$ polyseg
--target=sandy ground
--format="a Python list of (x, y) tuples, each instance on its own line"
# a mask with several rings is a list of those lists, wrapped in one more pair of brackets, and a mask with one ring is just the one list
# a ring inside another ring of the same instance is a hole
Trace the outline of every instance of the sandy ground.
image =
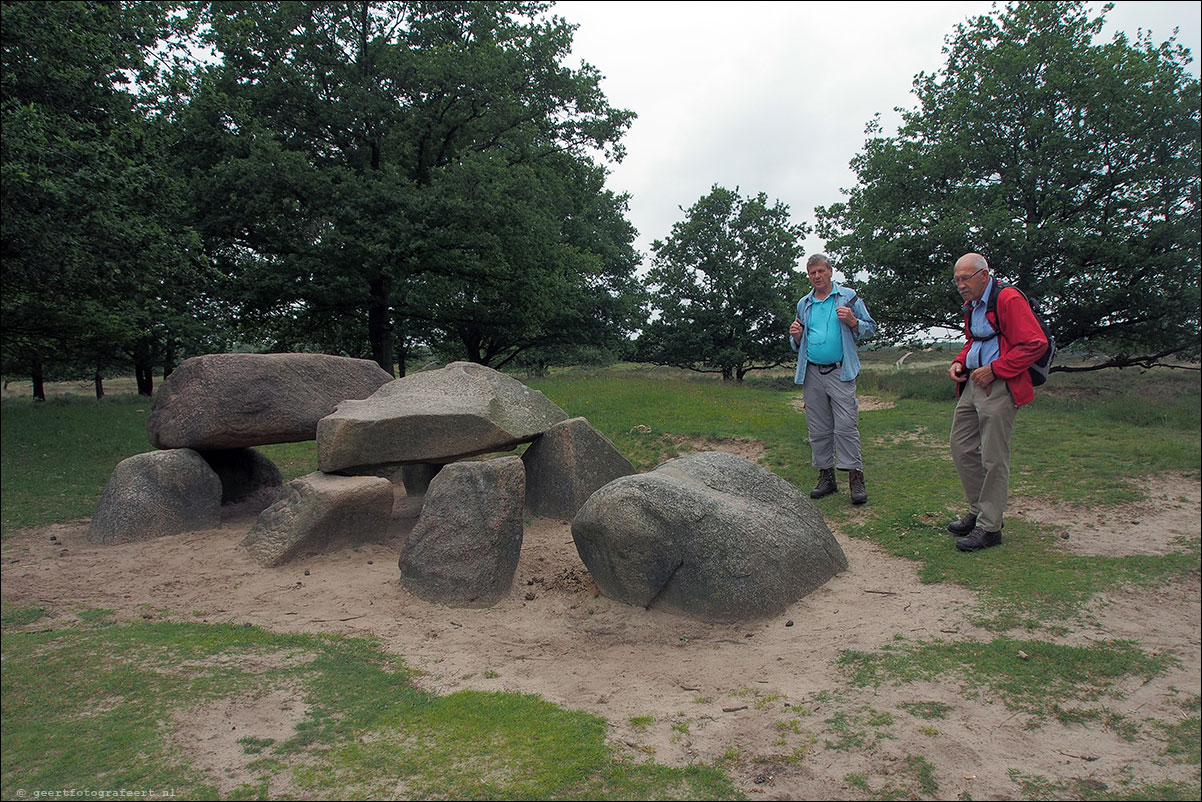
[[(851, 690), (835, 662), (844, 650), (874, 651), (895, 639), (989, 640), (994, 636), (971, 625), (975, 595), (953, 585), (921, 585), (913, 563), (884, 554), (871, 544), (837, 535), (850, 569), (773, 619), (742, 625), (713, 625), (624, 605), (599, 595), (574, 549), (568, 522), (537, 518), (527, 522), (519, 567), (509, 596), (489, 609), (454, 609), (423, 602), (401, 588), (397, 560), (401, 542), (417, 518), (420, 501), (398, 493), (392, 530), (385, 541), (308, 557), (278, 569), (260, 569), (238, 544), (255, 520), (253, 508), (229, 509), (222, 528), (111, 547), (86, 542), (86, 521), (19, 532), (5, 545), (2, 598), (14, 604), (40, 604), (69, 619), (74, 608), (112, 608), (120, 617), (249, 622), (273, 630), (373, 635), (422, 672), (416, 681), (439, 694), (467, 688), (526, 692), (607, 718), (613, 743), (624, 755), (678, 765), (736, 757), (729, 769), (748, 796), (765, 799), (857, 799), (870, 794), (847, 777), (861, 775), (875, 794), (892, 789), (909, 798), (920, 794), (906, 757), (919, 754), (933, 765), (938, 798), (1006, 799), (1022, 797), (1011, 771), (1101, 790), (1128, 782), (1197, 781), (1198, 769), (1168, 759), (1149, 719), (1173, 724), (1183, 718), (1183, 701), (1200, 693), (1200, 599), (1198, 579), (1155, 588), (1124, 588), (1092, 605), (1089, 624), (1073, 623), (1062, 641), (1075, 644), (1122, 638), (1180, 661), (1180, 666), (1145, 684), (1123, 684), (1124, 696), (1093, 703), (1142, 725), (1133, 742), (1096, 723), (1065, 726), (1053, 722), (1037, 727), (987, 694), (973, 695), (954, 681)], [(1148, 501), (1101, 514), (1041, 508), (1017, 499), (1014, 512), (1063, 525), (1065, 549), (1094, 554), (1157, 554), (1181, 547), (1174, 539), (1199, 533), (1200, 491), (1197, 479), (1158, 477), (1145, 486)], [(302, 700), (285, 689), (254, 699), (239, 699), (191, 713), (172, 735), (227, 790), (250, 778), (240, 736), (285, 738), (306, 711)], [(933, 701), (948, 706), (946, 719), (916, 718), (902, 705)], [(839, 716), (866, 739), (855, 747), (840, 746)], [(877, 712), (893, 715), (885, 727), (867, 723)], [(990, 558), (1004, 558), (1006, 544)]]

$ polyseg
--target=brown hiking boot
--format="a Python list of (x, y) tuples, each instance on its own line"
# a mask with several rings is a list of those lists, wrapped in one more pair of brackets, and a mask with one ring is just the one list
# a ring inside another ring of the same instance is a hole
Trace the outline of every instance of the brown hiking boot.
[(829, 468), (825, 469), (820, 469), (818, 482), (814, 489), (810, 493), (811, 498), (818, 499), (837, 492), (837, 487), (834, 468)]
[(866, 503), (868, 499), (865, 484), (864, 474), (862, 470), (853, 469), (849, 471), (849, 485), (852, 503), (858, 505)]

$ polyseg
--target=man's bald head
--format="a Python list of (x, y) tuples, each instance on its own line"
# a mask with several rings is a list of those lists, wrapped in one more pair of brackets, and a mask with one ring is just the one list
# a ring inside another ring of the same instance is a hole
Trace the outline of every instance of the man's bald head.
[(974, 272), (978, 270), (988, 271), (988, 264), (985, 258), (979, 253), (971, 252), (962, 256), (955, 264), (955, 268), (965, 268), (969, 272)]
[(963, 300), (967, 302), (975, 302), (981, 299), (988, 285), (990, 277), (988, 264), (985, 258), (978, 253), (971, 252), (962, 256), (956, 261), (953, 272), (953, 279), (956, 287)]

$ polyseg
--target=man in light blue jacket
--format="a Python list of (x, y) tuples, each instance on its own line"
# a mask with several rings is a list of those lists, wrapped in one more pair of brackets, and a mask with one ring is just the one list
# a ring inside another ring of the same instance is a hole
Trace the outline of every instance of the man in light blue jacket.
[(855, 343), (875, 333), (877, 325), (856, 293), (833, 282), (832, 270), (826, 255), (814, 254), (807, 261), (807, 272), (813, 289), (797, 303), (797, 317), (790, 327), (790, 346), (799, 353), (794, 383), (802, 385), (813, 465), (819, 472), (818, 483), (809, 495), (816, 499), (838, 491), (834, 470), (847, 471), (852, 504), (864, 504), (867, 499), (858, 426), (858, 404), (856, 398), (856, 380), (861, 368)]

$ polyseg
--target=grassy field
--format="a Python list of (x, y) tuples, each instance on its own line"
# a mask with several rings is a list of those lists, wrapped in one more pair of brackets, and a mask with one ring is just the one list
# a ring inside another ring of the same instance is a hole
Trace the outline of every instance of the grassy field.
[[(577, 799), (740, 798), (720, 764), (682, 769), (621, 760), (606, 746), (604, 721), (523, 695), (467, 693), (438, 698), (411, 687), (403, 658), (386, 654), (372, 641), (265, 632), (253, 627), (119, 621), (106, 610), (78, 611), (76, 626), (40, 631), (37, 624), (50, 610), (3, 605), (3, 798), (27, 788), (168, 788), (181, 798), (216, 798), (218, 792), (161, 737), (155, 725), (180, 706), (286, 684), (304, 686), (311, 707), (303, 725), (284, 743), (244, 745), (263, 754), (264, 770), (289, 771), (305, 798), (375, 798), (398, 794), (397, 777), (407, 778), (402, 798)], [(916, 563), (924, 582), (953, 582), (979, 595), (980, 624), (997, 634), (993, 641), (966, 646), (899, 640), (871, 654), (847, 652), (843, 660), (849, 684), (913, 680), (967, 667), (1001, 698), (1035, 715), (1058, 716), (1120, 676), (1149, 677), (1164, 669), (1163, 661), (1131, 643), (1103, 643), (1087, 650), (1047, 642), (1079, 617), (1096, 594), (1125, 585), (1151, 585), (1197, 574), (1200, 538), (1192, 538), (1172, 554), (1111, 557), (1073, 555), (1055, 547), (1057, 529), (1009, 517), (1006, 542), (1018, 544), (1004, 561), (966, 558), (930, 534), (960, 512), (961, 496), (946, 446), (952, 400), (943, 357), (911, 359), (899, 370), (895, 352), (869, 352), (859, 391), (894, 405), (860, 418), (871, 504), (856, 511), (842, 494), (817, 502), (825, 517), (843, 531)], [(1116, 507), (1140, 497), (1139, 479), (1156, 474), (1200, 475), (1200, 374), (1184, 370), (1129, 371), (1055, 376), (1034, 404), (1022, 410), (1015, 435), (1012, 491), (1071, 510)], [(608, 369), (571, 369), (525, 380), (574, 416), (585, 416), (643, 471), (655, 466), (690, 440), (745, 439), (763, 446), (763, 464), (804, 490), (815, 480), (790, 370), (752, 377), (742, 385), (677, 371), (621, 364)], [(17, 530), (88, 517), (116, 461), (151, 448), (144, 435), (149, 400), (116, 392), (99, 401), (51, 387), (47, 404), (6, 398), (2, 408), (2, 512), (5, 543)], [(1166, 748), (1186, 762), (1199, 764), (1199, 700), (1187, 700), (1180, 721), (1164, 722)], [(289, 478), (310, 472), (317, 462), (312, 442), (262, 448)], [(1124, 791), (1105, 798), (1198, 798), (1199, 783), (1150, 788), (1136, 777)], [(1025, 798), (1084, 798), (1085, 791), (1020, 777)], [(1018, 667), (1000, 657), (1020, 647), (1048, 658)], [(242, 657), (272, 655), (270, 670), (244, 671)], [(247, 785), (230, 798), (265, 798), (265, 788)], [(938, 797), (938, 790), (919, 781), (906, 795)], [(866, 786), (862, 798), (891, 798)], [(917, 757), (914, 777), (927, 769)]]

